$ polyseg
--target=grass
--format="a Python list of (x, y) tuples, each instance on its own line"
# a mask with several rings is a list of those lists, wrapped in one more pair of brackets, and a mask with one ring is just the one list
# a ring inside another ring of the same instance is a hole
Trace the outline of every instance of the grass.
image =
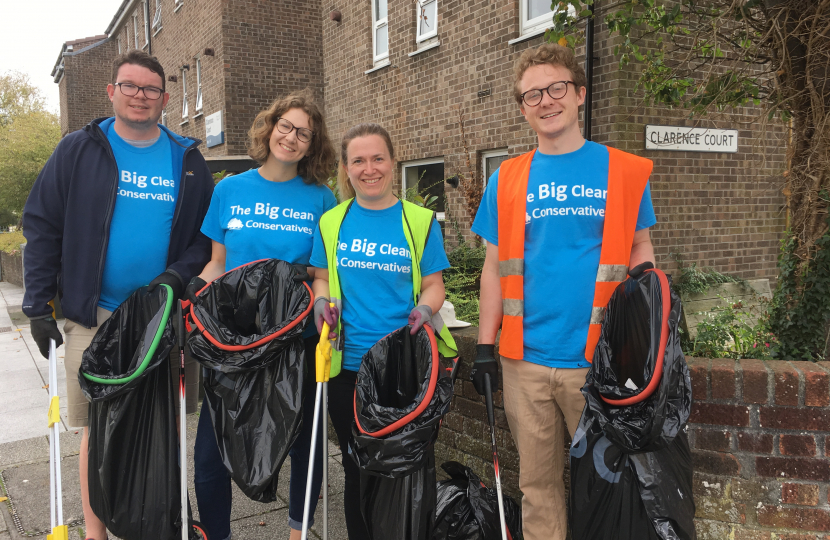
[(10, 254), (13, 254), (20, 251), (20, 245), (26, 241), (21, 230), (9, 233), (0, 233), (0, 251)]

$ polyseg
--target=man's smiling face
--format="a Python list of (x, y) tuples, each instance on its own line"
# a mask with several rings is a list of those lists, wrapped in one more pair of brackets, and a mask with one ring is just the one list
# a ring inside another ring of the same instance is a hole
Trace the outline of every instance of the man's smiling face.
[[(575, 88), (574, 84), (567, 84), (567, 94), (560, 99), (555, 100), (550, 97), (546, 91), (542, 91), (542, 100), (538, 105), (531, 107), (524, 103), (521, 104), (521, 111), (532, 128), (540, 138), (555, 139), (574, 134), (579, 135), (578, 114), (579, 105), (583, 105), (586, 91), (584, 87)], [(548, 64), (532, 66), (526, 70), (522, 76), (520, 85), (522, 94), (532, 89), (545, 89), (554, 82), (563, 81), (573, 81), (573, 76), (567, 68)]]
[[(155, 100), (147, 99), (142, 90), (134, 96), (126, 96), (114, 83), (107, 86), (108, 95), (113, 105), (115, 116), (122, 122), (132, 129), (142, 131), (151, 129), (155, 127), (170, 96), (165, 92), (160, 98)], [(133, 64), (124, 64), (119, 69), (116, 83), (129, 83), (137, 86), (163, 89), (163, 82), (161, 76), (145, 67)]]

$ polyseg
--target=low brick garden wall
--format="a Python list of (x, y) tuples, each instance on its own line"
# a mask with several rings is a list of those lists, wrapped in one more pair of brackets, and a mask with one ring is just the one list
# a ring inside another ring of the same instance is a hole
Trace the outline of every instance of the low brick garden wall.
[(20, 287), (23, 287), (23, 259), (20, 251), (14, 254), (10, 254), (0, 251), (0, 276), (2, 280), (11, 283)]
[[(688, 358), (692, 378), (694, 401), (688, 429), (694, 462), (694, 493), (697, 509), (697, 538), (703, 540), (830, 540), (830, 362), (817, 363), (747, 360), (713, 360)], [(477, 327), (453, 331), (462, 359), (452, 409), (445, 417), (436, 447), (437, 461), (455, 460), (471, 466), (489, 486), (493, 485), (492, 460), (485, 405), (468, 380), (475, 349)], [(504, 491), (520, 502), (518, 484), (518, 455), (508, 427), (499, 390), (494, 393), (500, 462)], [(566, 470), (565, 481), (567, 487), (569, 474)], [(560, 451), (568, 453), (567, 445)]]

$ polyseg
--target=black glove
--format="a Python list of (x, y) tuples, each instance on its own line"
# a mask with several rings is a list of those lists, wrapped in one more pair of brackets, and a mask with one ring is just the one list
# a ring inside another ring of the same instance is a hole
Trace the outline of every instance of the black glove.
[(293, 277), (293, 282), (306, 282), (311, 281), (311, 277), (308, 273), (308, 266), (301, 264), (291, 264), (292, 267), (296, 273)]
[(470, 377), (478, 394), (482, 396), (486, 394), (485, 378), (485, 374), (489, 374), (490, 378), (491, 390), (495, 391), (498, 384), (498, 364), (495, 358), (495, 345), (486, 345), (478, 344), (476, 347), (476, 358), (474, 362)]
[(46, 317), (30, 320), (30, 328), (32, 336), (44, 358), (48, 358), (49, 354), (50, 338), (55, 340), (56, 348), (63, 344), (63, 338), (57, 326), (56, 320), (50, 315)]
[(192, 303), (197, 303), (197, 293), (203, 288), (207, 285), (206, 281), (198, 276), (194, 276), (186, 288), (184, 298)]
[(148, 292), (152, 292), (158, 285), (163, 284), (170, 286), (172, 290), (174, 302), (181, 298), (184, 287), (180, 277), (169, 271), (165, 271), (152, 280), (148, 285)]

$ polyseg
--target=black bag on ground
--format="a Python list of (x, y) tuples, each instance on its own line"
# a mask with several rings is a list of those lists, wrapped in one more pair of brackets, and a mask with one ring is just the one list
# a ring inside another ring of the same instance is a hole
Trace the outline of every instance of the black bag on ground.
[[(442, 468), (451, 478), (437, 483), (437, 516), (432, 538), (436, 540), (502, 540), (500, 520), (496, 490), (487, 487), (471, 469), (457, 462), (452, 461), (443, 463)], [(520, 507), (512, 498), (504, 496), (505, 521), (507, 526), (508, 540), (519, 540), (522, 536)]]
[(632, 539), (691, 540), (695, 538), (691, 456), (686, 433), (686, 423), (690, 413), (692, 396), (690, 375), (681, 349), (678, 329), (681, 308), (679, 296), (670, 289), (668, 278), (661, 271), (636, 269), (617, 287), (608, 304), (602, 325), (601, 335), (582, 391), (587, 401), (571, 447), (570, 520), (573, 540), (602, 538), (618, 540)]
[(349, 445), (349, 454), (361, 470), (361, 510), (371, 538), (375, 540), (431, 540), (435, 519), (437, 481), (435, 467), (434, 446), (442, 416), (450, 409), (453, 392), (454, 369), (442, 367), (435, 334), (429, 327), (423, 327), (414, 336), (410, 335), (411, 327), (406, 326), (393, 332), (373, 346), (364, 356), (357, 377), (355, 396), (355, 420)]
[(305, 354), (302, 335), (312, 309), (310, 288), (305, 284), (293, 282), (294, 271), (290, 264), (275, 258), (247, 264), (218, 277), (198, 293), (197, 302), (189, 307), (188, 330), (193, 330), (187, 344), (191, 354), (203, 367), (205, 394), (221, 456), (234, 481), (249, 498), (261, 502), (276, 501), (279, 471), (301, 428)]
[(125, 540), (174, 540), (181, 535), (180, 484), (174, 386), (171, 378), (169, 356), (175, 342), (172, 320), (173, 302), (166, 286), (159, 286), (151, 293), (144, 287), (140, 288), (113, 312), (112, 316), (101, 325), (87, 350), (83, 353), (81, 369), (78, 376), (82, 391), (89, 401), (89, 444), (88, 473), (90, 504), (94, 512), (114, 535)]

